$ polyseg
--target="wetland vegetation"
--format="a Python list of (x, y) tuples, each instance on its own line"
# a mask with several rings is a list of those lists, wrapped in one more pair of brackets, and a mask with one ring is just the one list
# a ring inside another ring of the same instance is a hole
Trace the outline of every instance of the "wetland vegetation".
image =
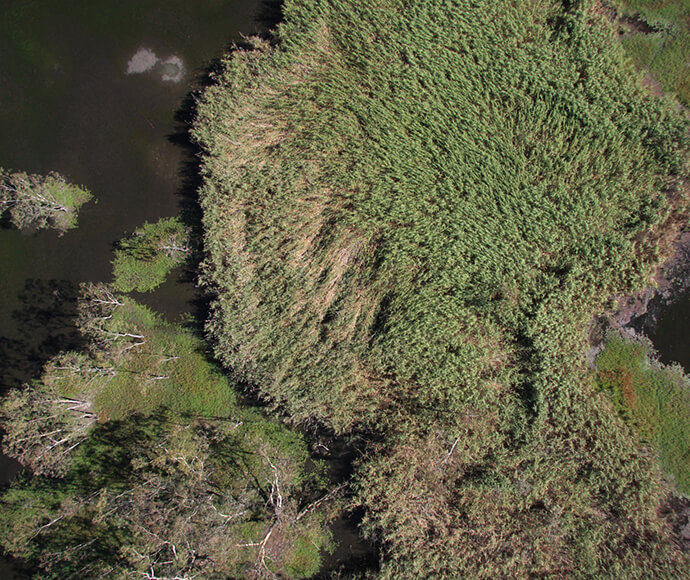
[(653, 83), (658, 81), (664, 91), (676, 94), (686, 107), (690, 104), (690, 72), (688, 64), (690, 60), (690, 3), (686, 0), (619, 0), (615, 3), (619, 8), (623, 44), (639, 68), (650, 73)]
[(354, 478), (368, 533), (382, 544), (382, 577), (478, 577), (545, 575), (675, 576), (686, 564), (658, 510), (669, 489), (656, 464), (596, 387), (586, 362), (588, 320), (608, 307), (607, 298), (644, 287), (687, 216), (687, 118), (670, 100), (656, 99), (643, 89), (610, 24), (593, 2), (378, 2), (373, 5), (333, 0), (319, 3), (288, 1), (274, 41), (259, 40), (230, 56), (201, 100), (194, 133), (204, 150), (202, 201), (207, 253), (201, 278), (215, 298), (209, 326), (220, 360), (299, 422), (322, 422), (341, 433), (366, 433), (373, 441)]
[[(461, 578), (542, 577), (681, 578), (690, 560), (672, 508), (689, 493), (688, 423), (689, 381), (681, 369), (656, 363), (647, 343), (611, 333), (593, 365), (589, 359), (591, 319), (615, 310), (615, 298), (644, 289), (688, 222), (690, 120), (673, 95), (653, 96), (625, 50), (637, 53), (601, 3), (590, 0), (374, 0), (284, 0), (282, 21), (272, 34), (250, 38), (223, 58), (198, 98), (192, 134), (200, 150), (202, 234), (173, 217), (145, 224), (115, 245), (112, 284), (82, 284), (76, 323), (83, 337), (80, 346), (50, 358), (39, 377), (8, 394), (2, 406), (3, 448), (31, 471), (17, 480), (0, 497), (0, 543), (39, 577), (190, 578)], [(196, 326), (170, 322), (124, 293), (154, 291), (182, 262), (192, 266), (201, 254), (200, 285), (211, 302), (205, 337)], [(378, 565), (352, 571), (328, 561), (336, 543), (331, 523), (348, 510), (361, 514), (360, 532), (375, 546)], [(317, 431), (358, 447), (354, 464), (338, 473), (328, 467), (329, 446), (315, 443)], [(649, 19), (658, 4), (628, 1), (625, 6)]]

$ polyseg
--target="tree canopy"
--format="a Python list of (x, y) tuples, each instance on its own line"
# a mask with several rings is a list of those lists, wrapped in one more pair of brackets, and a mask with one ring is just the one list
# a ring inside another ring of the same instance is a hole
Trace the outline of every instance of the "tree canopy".
[(0, 214), (8, 212), (10, 220), (14, 226), (21, 229), (31, 227), (38, 229), (52, 227), (63, 233), (77, 226), (77, 213), (80, 207), (93, 197), (86, 189), (69, 184), (64, 177), (53, 171), (45, 176), (20, 172), (11, 173), (0, 168)]
[(26, 561), (41, 578), (73, 578), (106, 576), (110, 578), (188, 578), (269, 577), (279, 574), (294, 578), (309, 577), (320, 569), (322, 556), (333, 548), (328, 523), (342, 509), (338, 497), (343, 487), (326, 488), (325, 466), (310, 459), (305, 437), (237, 400), (237, 392), (206, 357), (201, 341), (187, 330), (167, 323), (151, 311), (101, 284), (86, 286), (82, 300), (80, 326), (88, 340), (84, 351), (64, 352), (48, 362), (40, 379), (13, 391), (2, 404), (3, 449), (32, 471), (33, 477), (18, 480), (0, 496), (0, 544), (4, 550)]
[(189, 232), (178, 218), (164, 218), (152, 224), (146, 223), (130, 236), (120, 241), (116, 250), (113, 265), (114, 288), (121, 292), (137, 291), (146, 292), (153, 290), (163, 282), (172, 269), (182, 264), (189, 256), (192, 251)]

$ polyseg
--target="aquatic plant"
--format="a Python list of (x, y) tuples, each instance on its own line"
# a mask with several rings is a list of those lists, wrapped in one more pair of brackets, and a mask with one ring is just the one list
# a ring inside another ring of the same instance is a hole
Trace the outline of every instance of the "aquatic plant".
[(684, 494), (690, 495), (690, 408), (690, 380), (678, 365), (665, 366), (656, 359), (651, 344), (642, 338), (624, 337), (612, 331), (607, 340), (606, 347), (596, 358), (597, 380), (599, 387), (609, 393), (618, 411), (643, 442), (650, 444), (659, 455), (661, 464), (667, 474)]

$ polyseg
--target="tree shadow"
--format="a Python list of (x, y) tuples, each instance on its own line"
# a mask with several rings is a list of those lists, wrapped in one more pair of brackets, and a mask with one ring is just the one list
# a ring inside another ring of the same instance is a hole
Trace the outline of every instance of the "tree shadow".
[(45, 363), (61, 351), (79, 349), (85, 342), (77, 327), (77, 300), (80, 292), (78, 283), (68, 280), (28, 278), (18, 297), (21, 306), (11, 314), (17, 328), (21, 329), (22, 335), (19, 339), (0, 335), (0, 387), (2, 391), (18, 386), (39, 376)]
[(259, 7), (255, 19), (260, 28), (260, 35), (270, 34), (284, 19), (284, 4), (283, 0), (265, 0)]
[(158, 414), (148, 416), (136, 414), (121, 420), (110, 420), (104, 423), (97, 423), (91, 430), (88, 438), (82, 445), (77, 458), (73, 463), (70, 476), (83, 492), (91, 492), (107, 486), (115, 487), (129, 483), (133, 476), (132, 459), (146, 456), (146, 450), (152, 448), (154, 443), (161, 438), (169, 421), (168, 413), (162, 408)]

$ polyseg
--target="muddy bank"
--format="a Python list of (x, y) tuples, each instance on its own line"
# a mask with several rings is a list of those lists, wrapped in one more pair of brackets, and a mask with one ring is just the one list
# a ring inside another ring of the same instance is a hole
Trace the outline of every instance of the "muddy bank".
[[(614, 297), (618, 310), (606, 312), (602, 315), (593, 319), (590, 332), (590, 341), (591, 347), (588, 353), (588, 359), (592, 365), (596, 357), (603, 350), (606, 333), (611, 327), (631, 336), (648, 335), (657, 350), (664, 351), (659, 346), (660, 340), (655, 331), (659, 320), (664, 318), (672, 305), (690, 294), (690, 231), (680, 234), (674, 245), (674, 251), (671, 257), (659, 267), (653, 279), (654, 285), (632, 295)], [(660, 351), (662, 363), (666, 359)]]

